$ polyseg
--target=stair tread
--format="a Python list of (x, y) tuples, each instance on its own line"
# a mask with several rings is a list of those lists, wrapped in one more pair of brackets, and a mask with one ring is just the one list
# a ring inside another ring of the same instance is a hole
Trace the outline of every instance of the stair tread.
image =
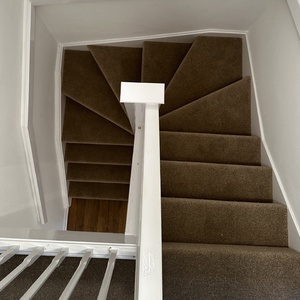
[(163, 243), (163, 267), (164, 299), (232, 299), (236, 300), (241, 299), (274, 299), (278, 300), (285, 299), (298, 299), (300, 296), (299, 284), (300, 276), (300, 257), (299, 253), (284, 247), (271, 247), (228, 245), (217, 245), (186, 243)]
[(105, 144), (118, 145), (133, 145), (133, 135), (114, 124), (105, 119), (88, 109), (74, 101), (67, 97), (66, 101), (65, 114), (62, 137), (64, 142)]
[(104, 75), (107, 81), (111, 87), (116, 97), (120, 100), (120, 86), (122, 81), (127, 82), (140, 82), (141, 80), (142, 49), (140, 48), (123, 47), (105, 46), (87, 46), (93, 56)]
[(259, 166), (233, 165), (193, 162), (161, 161), (161, 188), (163, 197), (196, 198), (224, 200), (266, 202), (272, 202), (272, 169), (267, 167)]
[(168, 113), (188, 103), (205, 96), (242, 78), (242, 39), (238, 38), (211, 37), (205, 36), (201, 36), (196, 38), (187, 54), (178, 68), (166, 90), (165, 99), (165, 105), (161, 106), (160, 111), (161, 115)]
[(88, 182), (84, 182), (70, 181), (69, 188), (69, 197), (74, 198), (94, 199), (111, 200), (119, 200), (128, 201), (129, 188), (129, 184), (109, 183)]
[(132, 133), (132, 129), (128, 118), (114, 94), (105, 78), (94, 59), (89, 51), (84, 51), (66, 50), (65, 52), (63, 76), (62, 90), (65, 95), (80, 103), (99, 115), (127, 131)]
[(145, 41), (143, 47), (142, 77), (142, 82), (161, 83), (165, 83), (165, 87), (167, 87), (172, 78), (191, 46), (191, 43), (181, 43), (161, 42)]
[(94, 163), (116, 165), (124, 165), (131, 166), (132, 159), (133, 147), (131, 146), (102, 145), (82, 144), (71, 144), (67, 143), (65, 153), (65, 162), (84, 163)]
[(260, 165), (260, 138), (256, 136), (225, 135), (215, 134), (188, 133), (186, 132), (160, 131), (160, 146), (161, 160), (184, 161), (217, 163), (255, 165)]
[(118, 166), (95, 164), (83, 164), (69, 163), (67, 171), (67, 180), (74, 181), (100, 182), (107, 183), (125, 183), (129, 184), (130, 180), (131, 166)]
[(175, 198), (162, 198), (163, 242), (170, 242), (196, 243), (217, 244), (236, 244), (288, 247), (287, 232), (287, 207), (281, 204), (267, 203), (251, 203), (197, 199)]
[(251, 114), (250, 91), (250, 78), (246, 77), (206, 96), (196, 100), (159, 118), (161, 130), (168, 131), (212, 133), (223, 134), (248, 135), (251, 135)]

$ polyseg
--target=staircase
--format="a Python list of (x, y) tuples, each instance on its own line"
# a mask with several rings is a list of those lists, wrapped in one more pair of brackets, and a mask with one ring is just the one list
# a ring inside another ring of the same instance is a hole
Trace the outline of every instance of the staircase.
[[(120, 81), (166, 83), (165, 104), (160, 109), (162, 215), (163, 245), (163, 287), (164, 299), (288, 299), (300, 299), (300, 254), (288, 248), (287, 223), (287, 208), (283, 205), (272, 202), (272, 170), (260, 164), (260, 138), (251, 135), (250, 95), (251, 78), (242, 76), (242, 39), (236, 38), (206, 37), (202, 36), (195, 39), (193, 43), (144, 42), (143, 49), (105, 46), (89, 46), (89, 51), (65, 51), (63, 89), (66, 100), (63, 134), (63, 140), (66, 144), (65, 160), (68, 166), (69, 196), (73, 201), (97, 202), (99, 212), (89, 208), (95, 221), (104, 222), (101, 213), (101, 203), (126, 203), (128, 199), (131, 160), (134, 136), (124, 107), (119, 104)], [(133, 299), (133, 289), (134, 275), (132, 262), (121, 261), (117, 264), (108, 299)], [(97, 272), (102, 272), (101, 262), (93, 261), (71, 299), (97, 299), (93, 286)], [(47, 290), (41, 290), (38, 299), (55, 299), (52, 285), (64, 283), (53, 277), (48, 280)], [(83, 225), (83, 210), (78, 209), (81, 213), (81, 224), (76, 228), (76, 219), (68, 223), (71, 230), (97, 230), (92, 225)], [(114, 209), (113, 219), (114, 223), (125, 214), (125, 209)], [(57, 270), (63, 278), (66, 271), (63, 266)], [(105, 232), (111, 230), (104, 223)]]

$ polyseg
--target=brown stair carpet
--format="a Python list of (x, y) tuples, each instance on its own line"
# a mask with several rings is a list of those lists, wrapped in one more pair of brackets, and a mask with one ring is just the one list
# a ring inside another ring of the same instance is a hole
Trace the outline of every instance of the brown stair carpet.
[(131, 167), (129, 166), (105, 165), (97, 164), (83, 164), (69, 163), (67, 171), (67, 180), (74, 181), (102, 182), (113, 183), (121, 183), (130, 184), (130, 179)]
[[(287, 206), (272, 203), (272, 169), (260, 165), (260, 139), (251, 135), (250, 78), (242, 78), (242, 39), (200, 36), (191, 44), (145, 42), (143, 49), (116, 47), (90, 47), (91, 52), (67, 51), (64, 70), (63, 91), (71, 99), (67, 99), (63, 135), (66, 146), (65, 158), (68, 163), (69, 195), (77, 203), (77, 207), (71, 207), (78, 222), (69, 222), (77, 230), (94, 230), (97, 221), (103, 227), (114, 222), (117, 215), (106, 213), (105, 205), (127, 205), (133, 140), (128, 118), (118, 101), (121, 81), (134, 81), (140, 79), (145, 82), (161, 82), (166, 84), (166, 103), (160, 107), (162, 217), (163, 231), (163, 291), (165, 300), (200, 299), (300, 299), (300, 254), (288, 249), (287, 220)], [(134, 274), (124, 270), (123, 280), (111, 286), (109, 299), (133, 299), (132, 290), (122, 289), (126, 280), (133, 282)], [(91, 299), (91, 294), (83, 295), (85, 289), (77, 290), (82, 299)], [(85, 215), (90, 215), (89, 221), (84, 222)], [(105, 217), (98, 213), (101, 206)]]
[[(92, 258), (79, 281), (70, 299), (74, 300), (93, 299), (97, 299), (102, 279), (103, 279), (107, 264), (107, 259), (100, 259)], [(67, 257), (57, 269), (56, 269), (42, 287), (32, 299), (54, 300), (59, 298), (78, 266), (81, 258), (75, 258)], [(114, 300), (118, 299), (131, 300), (134, 298), (134, 283), (135, 261), (123, 260), (117, 260), (115, 266), (110, 288), (108, 294), (107, 300)], [(41, 256), (36, 262), (26, 269), (9, 285), (1, 292), (0, 298), (8, 300), (19, 300), (27, 290), (41, 274), (50, 264), (53, 258), (49, 256)], [(25, 255), (17, 255), (10, 259), (10, 263), (6, 263), (1, 266), (0, 279), (4, 278), (8, 274), (24, 260)]]
[(165, 98), (165, 103), (160, 110), (161, 116), (195, 100), (205, 96), (242, 78), (242, 40), (238, 38), (205, 37), (203, 36), (196, 39), (179, 67), (167, 88)]
[(183, 106), (160, 118), (160, 126), (161, 130), (170, 131), (197, 132), (208, 133), (236, 134), (239, 135), (251, 135), (251, 123), (250, 86), (250, 77), (245, 78), (226, 87), (210, 94), (187, 105)]
[(141, 48), (118, 47), (102, 46), (89, 46), (88, 48), (90, 51), (114, 93), (117, 98), (120, 99), (120, 85), (121, 81), (130, 82), (141, 82), (141, 72), (142, 50)]
[(67, 143), (65, 153), (65, 162), (84, 163), (104, 164), (115, 165), (122, 165), (131, 166), (132, 160), (133, 146), (121, 146), (109, 145), (75, 144), (71, 144)]
[(167, 87), (178, 68), (191, 46), (191, 44), (183, 43), (156, 42), (155, 42), (145, 41), (143, 48), (142, 77), (142, 82), (157, 83), (165, 83), (165, 87)]
[(122, 145), (133, 145), (133, 135), (124, 130), (111, 122), (79, 104), (72, 100), (67, 98), (66, 102), (64, 122), (63, 133), (63, 141), (71, 143), (86, 143), (99, 144)]
[(272, 202), (272, 171), (269, 167), (219, 164), (188, 162), (166, 161), (161, 161), (161, 188), (163, 197), (195, 198), (204, 199), (232, 200), (237, 201), (260, 202)]
[(256, 245), (286, 247), (288, 246), (287, 235), (287, 214), (286, 209), (283, 205), (279, 204), (228, 202), (209, 200), (170, 198), (162, 198), (163, 241), (168, 242), (199, 243), (214, 244), (225, 244)]
[(63, 81), (62, 88), (65, 95), (76, 101), (115, 124), (132, 134), (131, 126), (127, 117), (110, 87), (90, 52), (86, 51), (74, 51), (66, 50), (65, 53), (64, 64)]
[(244, 246), (236, 245), (218, 245), (187, 243), (164, 243), (163, 248), (163, 265), (164, 299), (176, 300), (187, 299), (191, 300), (210, 299), (224, 299), (237, 300), (244, 299), (267, 300), (299, 299), (300, 263), (300, 254), (287, 248), (277, 247)]
[(255, 136), (248, 136), (224, 135), (212, 134), (192, 133), (168, 131), (160, 131), (160, 154), (162, 160), (183, 161), (205, 162), (212, 163), (234, 164), (249, 165), (260, 165), (260, 138)]
[(113, 200), (128, 201), (129, 185), (127, 184), (106, 183), (90, 182), (81, 182), (71, 181), (69, 187), (69, 197), (73, 198), (94, 199), (109, 200)]

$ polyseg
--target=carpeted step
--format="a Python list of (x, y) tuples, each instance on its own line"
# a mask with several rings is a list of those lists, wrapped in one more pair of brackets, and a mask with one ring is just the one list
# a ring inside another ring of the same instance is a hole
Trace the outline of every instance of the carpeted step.
[(238, 300), (243, 299), (268, 300), (300, 299), (300, 291), (299, 287), (300, 275), (300, 254), (287, 248), (277, 247), (242, 246), (232, 245), (218, 245), (183, 243), (163, 243), (163, 279), (164, 285), (163, 291), (165, 300), (177, 300), (187, 299), (191, 300), (222, 299)]
[[(92, 258), (89, 263), (73, 292), (70, 299), (74, 300), (91, 299), (97, 299), (101, 284), (107, 265), (107, 259), (100, 259)], [(38, 299), (49, 300), (58, 299), (64, 290), (79, 264), (81, 258), (77, 257), (75, 258), (67, 257), (58, 268), (54, 271), (34, 297), (33, 299)], [(117, 299), (132, 300), (134, 297), (135, 260), (123, 260), (117, 259), (107, 299), (113, 300)], [(1, 292), (1, 299), (14, 300), (20, 299), (33, 283), (50, 264), (53, 258), (50, 256), (41, 256), (38, 260), (25, 270), (11, 283)], [(8, 274), (24, 260), (25, 255), (16, 255), (10, 259), (7, 263), (1, 265), (0, 280)]]
[(162, 160), (183, 161), (205, 162), (214, 163), (235, 164), (256, 165), (260, 165), (260, 138), (256, 136), (247, 136), (227, 135), (209, 134), (160, 131), (160, 151)]
[(132, 133), (132, 129), (128, 118), (114, 94), (90, 52), (86, 51), (81, 51), (65, 50), (62, 91), (65, 95), (76, 101), (113, 123), (127, 131)]
[(250, 135), (251, 133), (251, 115), (250, 88), (251, 84), (249, 76), (208, 95), (179, 108), (161, 117), (160, 118), (160, 126), (161, 130), (168, 131), (214, 133), (225, 134)]
[(145, 41), (143, 47), (142, 75), (142, 82), (159, 83), (165, 83), (166, 88), (174, 75), (191, 46), (191, 43), (181, 43), (159, 42)]
[(133, 135), (88, 109), (74, 101), (68, 98), (67, 97), (66, 101), (64, 121), (62, 138), (64, 142), (75, 143), (89, 143), (100, 144), (123, 145), (133, 145)]
[(115, 166), (111, 165), (91, 164), (85, 164), (69, 163), (67, 170), (67, 180), (74, 181), (100, 182), (107, 183), (124, 183), (129, 184), (130, 180), (131, 166)]
[(196, 39), (172, 79), (166, 90), (165, 99), (165, 105), (161, 106), (160, 111), (161, 115), (168, 113), (182, 106), (211, 93), (232, 83), (242, 78), (242, 39), (238, 38), (211, 37), (205, 36), (201, 36)]
[(106, 183), (86, 182), (77, 182), (71, 181), (69, 185), (69, 197), (74, 198), (92, 199), (113, 200), (128, 201), (129, 188), (129, 184)]
[(287, 228), (287, 210), (285, 206), (280, 204), (267, 203), (254, 203), (222, 201), (174, 198), (162, 198), (162, 221), (163, 242), (170, 242), (198, 243), (215, 244), (235, 244), (288, 247)]
[(104, 164), (115, 165), (124, 165), (131, 166), (132, 160), (133, 146), (119, 146), (109, 145), (75, 144), (71, 144), (67, 143), (65, 153), (65, 162), (82, 163)]
[(120, 99), (120, 87), (122, 81), (129, 82), (140, 82), (141, 80), (142, 49), (140, 48), (121, 47), (105, 46), (87, 46), (93, 56), (98, 65), (114, 93), (117, 98)]
[(161, 188), (163, 197), (193, 198), (202, 199), (230, 200), (235, 201), (262, 202), (272, 202), (272, 168), (257, 166), (230, 165), (222, 164), (200, 163), (191, 162), (161, 161)]

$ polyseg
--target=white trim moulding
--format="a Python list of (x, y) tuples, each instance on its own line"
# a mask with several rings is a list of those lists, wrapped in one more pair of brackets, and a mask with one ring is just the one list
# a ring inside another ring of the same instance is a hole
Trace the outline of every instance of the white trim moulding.
[(32, 25), (32, 21), (34, 17), (34, 8), (29, 0), (25, 0), (23, 8), (24, 8), (23, 19), (23, 42), (22, 65), (22, 83), (21, 106), (21, 128), (24, 145), (29, 173), (33, 195), (33, 198), (37, 212), (38, 219), (40, 223), (45, 224), (47, 221), (47, 216), (44, 202), (41, 193), (41, 189), (40, 184), (38, 178), (38, 171), (36, 163), (34, 159), (34, 153), (33, 149), (34, 145), (31, 143), (30, 134), (29, 118), (30, 98), (30, 71), (31, 57)]

